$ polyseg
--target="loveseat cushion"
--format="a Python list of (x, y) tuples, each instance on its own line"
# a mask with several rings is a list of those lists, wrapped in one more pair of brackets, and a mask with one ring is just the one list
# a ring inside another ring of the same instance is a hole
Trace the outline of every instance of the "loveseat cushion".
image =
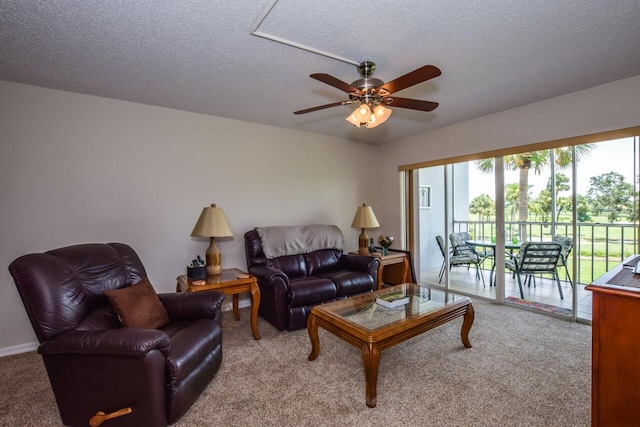
[(320, 250), (305, 254), (304, 256), (308, 275), (313, 276), (321, 275), (323, 273), (332, 270), (336, 270), (340, 265), (340, 261), (342, 254), (342, 250), (325, 249), (327, 250)]
[(340, 297), (354, 295), (366, 292), (369, 292), (375, 289), (374, 282), (372, 276), (366, 273), (348, 270), (342, 270), (328, 273), (322, 276), (329, 279), (336, 284), (337, 292), (337, 296)]
[(335, 299), (337, 292), (336, 286), (332, 280), (327, 278), (308, 277), (290, 280), (289, 293), (289, 306), (302, 306), (316, 304)]
[(307, 274), (307, 267), (303, 255), (291, 255), (289, 256), (284, 256), (277, 258), (266, 260), (266, 266), (280, 270), (285, 273), (288, 277), (292, 278), (306, 276)]

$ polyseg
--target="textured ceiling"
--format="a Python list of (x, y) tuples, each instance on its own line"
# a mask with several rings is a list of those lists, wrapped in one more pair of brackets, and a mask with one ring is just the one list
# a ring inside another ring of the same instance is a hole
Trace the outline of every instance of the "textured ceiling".
[[(74, 0), (61, 1), (17, 0), (0, 2), (0, 79), (57, 89), (179, 109), (375, 143), (381, 143), (435, 128), (640, 74), (640, 0), (549, 0), (527, 1), (499, 0), (407, 0), (358, 2), (285, 0), (230, 1), (214, 0), (138, 0), (134, 1)], [(397, 96), (440, 102), (440, 106), (431, 113), (395, 108), (389, 121), (375, 129), (355, 128), (344, 120), (354, 107), (345, 105), (294, 117), (293, 111), (348, 99), (345, 93), (308, 77), (312, 73), (327, 73), (350, 84), (360, 76), (352, 63), (370, 59), (378, 65), (374, 76), (386, 82), (428, 63), (440, 68), (443, 75), (399, 92)], [(251, 34), (258, 25), (257, 31), (343, 58), (339, 60)]]

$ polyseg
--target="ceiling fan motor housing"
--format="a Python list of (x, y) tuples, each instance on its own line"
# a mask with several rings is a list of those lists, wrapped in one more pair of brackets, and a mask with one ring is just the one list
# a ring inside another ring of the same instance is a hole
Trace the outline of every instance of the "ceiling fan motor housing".
[(376, 68), (376, 66), (374, 62), (370, 61), (363, 61), (359, 63), (358, 68), (359, 74), (364, 78), (365, 78), (373, 74)]
[(374, 62), (370, 61), (362, 61), (358, 66), (358, 70), (362, 78), (353, 82), (351, 85), (352, 86), (364, 91), (377, 88), (383, 85), (385, 83), (381, 80), (376, 78), (370, 77), (375, 70), (376, 66)]

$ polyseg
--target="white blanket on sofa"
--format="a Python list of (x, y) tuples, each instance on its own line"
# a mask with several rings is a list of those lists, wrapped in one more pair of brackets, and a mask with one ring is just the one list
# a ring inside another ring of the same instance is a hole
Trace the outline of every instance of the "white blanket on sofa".
[(256, 230), (261, 239), (263, 251), (267, 259), (272, 259), (280, 256), (301, 254), (323, 249), (337, 249), (342, 250), (343, 246), (343, 236), (341, 231), (336, 225), (329, 225), (313, 224), (315, 225), (295, 226), (281, 226), (259, 227)]

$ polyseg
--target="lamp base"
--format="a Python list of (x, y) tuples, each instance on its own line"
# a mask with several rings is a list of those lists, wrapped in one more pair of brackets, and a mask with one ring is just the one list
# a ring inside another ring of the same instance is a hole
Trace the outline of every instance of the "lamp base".
[(369, 238), (365, 231), (364, 227), (359, 237), (359, 251), (358, 249), (359, 254), (364, 255), (369, 255)]
[(221, 274), (221, 267), (220, 265), (216, 266), (215, 265), (213, 266), (208, 266), (206, 267), (207, 275), (208, 276), (218, 275)]
[(221, 274), (221, 254), (219, 249), (215, 243), (215, 237), (210, 237), (210, 245), (207, 249), (205, 254), (206, 256), (206, 267), (207, 275), (217, 275)]

